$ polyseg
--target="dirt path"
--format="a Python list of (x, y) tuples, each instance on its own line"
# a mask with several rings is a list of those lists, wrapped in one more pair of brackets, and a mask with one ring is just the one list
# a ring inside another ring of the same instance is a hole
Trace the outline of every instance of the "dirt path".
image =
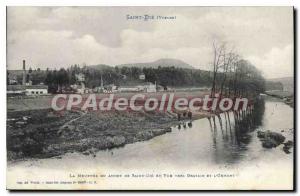
[(73, 122), (80, 119), (81, 118), (87, 114), (87, 111), (77, 111), (82, 114), (81, 115), (81, 116), (78, 117), (74, 119), (72, 119), (64, 124), (64, 125), (61, 126), (61, 128), (69, 125)]

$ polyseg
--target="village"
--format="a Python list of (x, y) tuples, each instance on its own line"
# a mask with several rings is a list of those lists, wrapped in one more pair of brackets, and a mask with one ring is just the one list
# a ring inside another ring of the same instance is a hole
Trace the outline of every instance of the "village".
[[(112, 83), (104, 82), (105, 75), (101, 74), (99, 78), (99, 86), (95, 85), (92, 88), (87, 86), (89, 77), (79, 71), (74, 74), (74, 80), (68, 84), (58, 85), (53, 89), (53, 83), (49, 82), (46, 77), (45, 82), (36, 82), (37, 72), (42, 76), (43, 71), (26, 69), (26, 61), (23, 59), (22, 70), (8, 70), (7, 101), (7, 109), (8, 113), (7, 120), (9, 160), (17, 160), (21, 158), (36, 157), (38, 158), (58, 156), (73, 151), (81, 152), (84, 154), (91, 154), (90, 148), (107, 149), (123, 146), (126, 144), (147, 140), (160, 135), (170, 132), (170, 126), (176, 124), (180, 120), (192, 120), (192, 118), (203, 118), (207, 114), (199, 113), (198, 117), (185, 114), (185, 116), (179, 116), (172, 112), (134, 111), (130, 112), (126, 111), (98, 111), (90, 112), (74, 110), (60, 112), (56, 112), (51, 106), (51, 102), (56, 95), (64, 95), (83, 96), (83, 100), (93, 94), (103, 98), (112, 95), (120, 96), (130, 98), (132, 95), (140, 93), (147, 96), (159, 96), (166, 92), (174, 93), (177, 90), (176, 94), (187, 98), (192, 90), (197, 97), (203, 96), (206, 91), (201, 88), (182, 88), (178, 90), (173, 87), (162, 86), (154, 82), (145, 81), (146, 77), (144, 73), (139, 73), (137, 78), (133, 82), (129, 80), (130, 75), (122, 74), (120, 79), (123, 83), (116, 85)], [(179, 126), (187, 127), (186, 123)], [(62, 79), (54, 79), (55, 82)], [(16, 141), (22, 140), (21, 144)], [(191, 126), (190, 122), (187, 126)]]
[[(161, 86), (154, 83), (149, 82), (145, 82), (145, 74), (140, 74), (139, 77), (140, 82), (138, 85), (126, 86), (117, 86), (113, 84), (108, 84), (104, 85), (101, 77), (101, 85), (93, 88), (89, 88), (85, 86), (85, 76), (82, 72), (75, 75), (76, 79), (75, 83), (69, 86), (65, 86), (61, 89), (58, 89), (57, 92), (66, 93), (70, 94), (71, 93), (85, 94), (92, 93), (107, 93), (130, 92), (141, 92), (154, 93), (154, 92), (166, 90)], [(7, 95), (12, 96), (25, 95), (30, 96), (35, 95), (33, 96), (44, 95), (49, 95), (48, 86), (43, 83), (33, 85), (31, 80), (32, 78), (31, 74), (26, 68), (26, 63), (23, 59), (23, 66), (21, 74), (22, 76), (22, 83), (19, 83), (17, 79), (17, 74), (21, 75), (20, 74), (20, 70), (13, 72), (8, 71), (8, 76)], [(123, 75), (124, 79), (126, 79), (126, 75)]]

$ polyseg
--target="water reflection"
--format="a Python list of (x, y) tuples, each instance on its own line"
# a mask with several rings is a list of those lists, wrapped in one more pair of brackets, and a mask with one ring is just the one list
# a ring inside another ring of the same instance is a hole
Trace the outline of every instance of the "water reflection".
[(247, 145), (251, 142), (253, 135), (249, 134), (252, 132), (259, 126), (261, 126), (265, 109), (265, 103), (264, 99), (259, 99), (253, 106), (248, 108), (244, 111), (230, 112), (223, 113), (214, 117), (208, 118), (209, 123), (211, 131), (214, 157), (215, 162), (217, 163), (221, 162), (234, 163), (240, 160), (244, 156), (247, 149)]
[[(209, 127), (202, 123), (198, 124), (195, 120), (196, 125), (193, 127), (193, 121), (185, 122), (180, 122), (177, 126), (177, 131), (187, 130), (188, 132), (192, 131), (196, 131), (199, 139), (199, 144), (196, 145), (190, 144), (191, 147), (195, 146), (199, 146), (201, 148), (205, 148), (207, 147), (200, 144), (204, 142), (202, 141), (210, 138), (200, 132), (207, 131), (202, 129), (210, 129), (211, 140), (210, 144), (212, 147), (211, 151), (212, 155), (213, 162), (218, 163), (235, 163), (245, 156), (247, 152), (247, 146), (251, 143), (253, 135), (254, 134), (250, 134), (258, 127), (262, 125), (265, 108), (265, 103), (264, 99), (258, 99), (253, 106), (250, 107), (243, 111), (242, 110), (233, 112), (233, 111), (223, 113), (207, 118)], [(177, 146), (183, 145), (179, 140)], [(197, 149), (193, 149), (194, 152), (197, 153)]]

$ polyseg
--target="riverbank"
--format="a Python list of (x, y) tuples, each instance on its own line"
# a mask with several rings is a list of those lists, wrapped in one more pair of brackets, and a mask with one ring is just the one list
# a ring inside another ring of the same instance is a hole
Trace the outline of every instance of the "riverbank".
[(178, 124), (176, 115), (170, 113), (148, 112), (127, 112), (113, 111), (104, 113), (102, 112), (87, 112), (65, 111), (63, 114), (54, 112), (48, 109), (38, 110), (12, 112), (8, 112), (7, 129), (7, 145), (8, 159), (9, 161), (31, 158), (45, 158), (62, 155), (69, 152), (80, 152), (87, 155), (92, 154), (99, 150), (109, 149), (123, 146), (127, 144), (147, 140), (171, 131), (170, 127)]
[(265, 93), (266, 95), (274, 97), (280, 99), (286, 103), (288, 105), (292, 107), (294, 107), (294, 94), (291, 92), (287, 91), (283, 91), (275, 90), (277, 91), (273, 90), (275, 91), (266, 91)]
[[(83, 111), (67, 111), (56, 113), (50, 108), (50, 105), (52, 96), (45, 96), (41, 97), (28, 97), (24, 98), (20, 97), (10, 98), (7, 99), (7, 155), (9, 161), (32, 158), (45, 158), (62, 155), (71, 152), (80, 152), (86, 155), (93, 154), (99, 150), (109, 149), (123, 146), (131, 143), (148, 140), (171, 131), (170, 127), (178, 125), (178, 116), (174, 113), (156, 112), (148, 112), (142, 111), (136, 112), (130, 111), (111, 111), (107, 112), (95, 111), (81, 112)], [(181, 115), (180, 120), (189, 120), (207, 117), (207, 112), (197, 112), (191, 119), (187, 116)], [(132, 93), (126, 93), (121, 95), (127, 97), (132, 96)], [(195, 95), (200, 96), (205, 92), (194, 92)], [(179, 92), (183, 96), (187, 96), (191, 93)], [(158, 94), (148, 94), (154, 96), (158, 96)]]
[[(67, 111), (56, 113), (51, 109), (47, 108), (42, 108), (45, 98), (41, 99), (36, 99), (41, 101), (33, 106), (39, 109), (28, 110), (24, 106), (25, 110), (8, 110), (7, 117), (7, 148), (8, 160), (12, 161), (31, 158), (47, 158), (62, 155), (66, 153), (77, 152), (94, 156), (96, 151), (120, 147), (128, 144), (148, 140), (155, 137), (173, 131), (170, 127), (178, 125), (183, 122), (212, 116), (212, 114), (205, 112), (193, 112), (191, 116), (181, 113), (179, 116), (175, 113), (152, 111), (154, 112), (136, 111), (138, 112), (128, 111), (111, 111), (107, 112), (97, 111), (90, 111), (86, 112), (78, 111)], [(34, 99), (18, 99), (19, 104), (28, 106), (30, 102), (32, 105)], [(20, 108), (17, 104), (15, 104), (15, 108)]]

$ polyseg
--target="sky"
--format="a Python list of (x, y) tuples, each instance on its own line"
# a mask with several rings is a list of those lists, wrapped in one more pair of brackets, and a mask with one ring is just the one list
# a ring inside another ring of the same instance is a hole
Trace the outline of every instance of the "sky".
[[(182, 60), (198, 69), (211, 70), (213, 57), (213, 41), (224, 42), (244, 59), (248, 60), (260, 70), (266, 78), (273, 78), (293, 76), (293, 7), (287, 7), (7, 7), (7, 69), (22, 69), (22, 59), (26, 60), (27, 67), (44, 69), (49, 68), (51, 69), (65, 67), (75, 64), (84, 65), (107, 64), (113, 66), (121, 64), (144, 62), (151, 62), (163, 58), (173, 58)], [(128, 19), (128, 16), (143, 16), (145, 15), (171, 17), (176, 17), (176, 19), (158, 19), (150, 20)]]

